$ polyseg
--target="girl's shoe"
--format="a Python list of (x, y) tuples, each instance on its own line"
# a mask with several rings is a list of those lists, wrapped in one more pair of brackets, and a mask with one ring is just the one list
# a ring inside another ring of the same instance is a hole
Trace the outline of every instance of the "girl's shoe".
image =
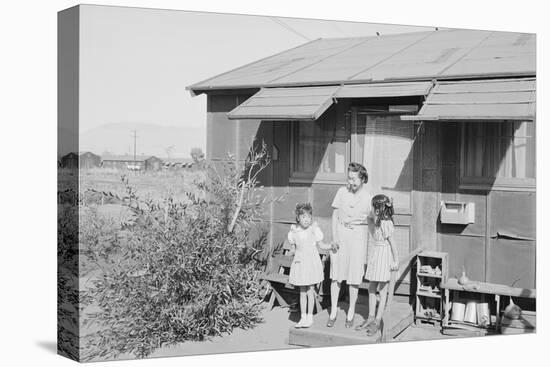
[(307, 319), (307, 315), (306, 314), (302, 314), (300, 320), (296, 325), (295, 323), (295, 328), (303, 328), (306, 323)]
[(308, 314), (306, 317), (305, 321), (302, 325), (303, 328), (308, 328), (312, 326), (313, 324), (313, 316), (312, 314)]
[(371, 336), (377, 333), (380, 328), (381, 319), (375, 319), (367, 328), (366, 332), (368, 336)]

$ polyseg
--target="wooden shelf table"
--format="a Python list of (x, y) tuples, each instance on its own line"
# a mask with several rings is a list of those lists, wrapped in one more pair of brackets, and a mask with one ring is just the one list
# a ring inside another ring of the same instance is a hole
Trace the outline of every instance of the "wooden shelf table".
[[(458, 292), (464, 292), (477, 293), (479, 294), (493, 296), (496, 304), (495, 327), (498, 331), (501, 322), (500, 313), (500, 296), (531, 298), (536, 298), (536, 289), (516, 288), (504, 285), (491, 283), (473, 281), (461, 286), (456, 278), (451, 278), (441, 283), (441, 288), (444, 289), (444, 308), (443, 327), (447, 326), (451, 323), (456, 323), (466, 325), (470, 325), (472, 324), (449, 320), (451, 306), (450, 291), (455, 292), (453, 299), (458, 299)], [(481, 327), (479, 326), (471, 325), (475, 327)]]

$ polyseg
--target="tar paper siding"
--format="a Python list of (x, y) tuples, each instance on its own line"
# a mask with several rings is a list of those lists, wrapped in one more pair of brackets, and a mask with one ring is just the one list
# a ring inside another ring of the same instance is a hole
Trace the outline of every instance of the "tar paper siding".
[[(442, 200), (475, 202), (475, 223), (464, 226), (445, 224), (438, 224), (439, 240), (439, 247), (450, 255), (450, 276), (458, 276), (464, 265), (470, 279), (494, 283), (510, 285), (515, 282), (515, 287), (536, 288), (535, 279), (535, 192), (488, 190), (464, 190), (459, 188), (460, 176), (460, 155), (461, 123), (440, 122), (441, 142), (440, 148), (441, 168)], [(519, 238), (503, 237), (502, 233), (511, 234)]]

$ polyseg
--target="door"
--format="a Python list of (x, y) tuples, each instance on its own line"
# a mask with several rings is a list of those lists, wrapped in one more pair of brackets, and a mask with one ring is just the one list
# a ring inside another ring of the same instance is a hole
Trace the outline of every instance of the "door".
[(401, 257), (411, 252), (411, 230), (413, 175), (413, 144), (414, 128), (410, 121), (404, 121), (400, 119), (401, 114), (389, 113), (373, 113), (364, 111), (355, 107), (352, 111), (352, 160), (362, 163), (367, 169), (369, 177), (367, 187), (372, 195), (385, 194), (393, 198), (395, 211), (394, 219), (395, 225), (395, 231), (394, 236), (398, 251)]

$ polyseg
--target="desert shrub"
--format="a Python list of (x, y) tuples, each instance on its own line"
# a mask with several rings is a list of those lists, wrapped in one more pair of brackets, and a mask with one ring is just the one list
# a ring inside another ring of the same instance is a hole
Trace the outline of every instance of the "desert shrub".
[(79, 300), (78, 279), (78, 205), (62, 204), (58, 204), (58, 215), (57, 219), (58, 223), (57, 270), (57, 294), (58, 340), (57, 344), (59, 353), (73, 359), (78, 359), (79, 352), (78, 333)]
[(81, 277), (89, 275), (88, 273), (92, 271), (102, 271), (106, 264), (105, 259), (113, 260), (120, 254), (121, 248), (121, 243), (126, 237), (127, 231), (122, 230), (121, 224), (111, 217), (98, 213), (97, 206), (93, 205), (82, 205), (80, 209), (79, 238), (80, 244), (79, 251), (80, 257), (79, 272)]
[[(171, 196), (163, 200), (141, 199), (126, 181), (126, 194), (119, 199), (132, 213), (119, 229), (125, 233), (123, 242), (108, 233), (98, 242), (95, 234), (105, 234), (101, 228), (88, 227), (88, 235), (81, 237), (81, 245), (94, 263), (102, 265), (83, 299), (93, 300), (93, 305), (98, 311), (88, 313), (86, 320), (95, 325), (97, 331), (86, 337), (86, 360), (112, 358), (124, 353), (144, 358), (160, 346), (192, 340), (202, 340), (231, 331), (235, 328), (249, 328), (261, 321), (260, 314), (263, 288), (257, 278), (266, 259), (265, 241), (267, 233), (258, 222), (265, 200), (258, 195), (256, 175), (268, 163), (264, 145), (241, 166), (234, 160), (222, 165), (208, 166), (205, 178), (196, 182), (196, 189), (187, 193), (187, 200), (177, 201)], [(99, 223), (96, 218), (81, 224), (92, 226)], [(104, 248), (117, 249), (115, 256)]]
[(101, 205), (112, 204), (120, 204), (120, 199), (111, 192), (106, 192), (98, 190), (92, 189), (87, 189), (81, 193), (79, 198), (81, 203), (85, 206)]

